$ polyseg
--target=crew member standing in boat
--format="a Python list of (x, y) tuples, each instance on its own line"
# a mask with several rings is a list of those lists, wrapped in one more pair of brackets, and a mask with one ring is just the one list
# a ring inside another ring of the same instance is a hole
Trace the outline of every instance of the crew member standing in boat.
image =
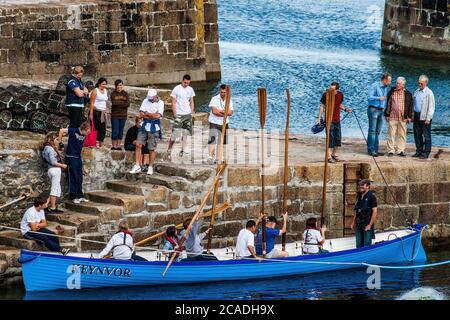
[(360, 190), (357, 195), (356, 203), (354, 208), (355, 212), (354, 218), (351, 225), (351, 229), (355, 231), (356, 243), (356, 247), (358, 248), (371, 245), (374, 234), (374, 224), (377, 214), (377, 199), (370, 187), (371, 182), (367, 179), (362, 179), (359, 183)]

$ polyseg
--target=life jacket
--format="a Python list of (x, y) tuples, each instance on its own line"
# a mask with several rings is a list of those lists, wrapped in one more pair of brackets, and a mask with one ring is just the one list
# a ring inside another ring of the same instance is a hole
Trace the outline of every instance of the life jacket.
[(369, 201), (371, 200), (374, 195), (372, 190), (369, 190), (365, 196), (366, 197), (362, 198), (362, 193), (358, 191), (357, 200), (354, 209), (356, 212), (356, 216), (355, 223), (357, 228), (359, 229), (363, 229), (368, 225), (369, 225), (372, 215), (372, 209), (369, 205)]
[(131, 236), (129, 237), (132, 237), (132, 234), (128, 231), (121, 231), (116, 233), (116, 234), (121, 233), (125, 234), (124, 235), (123, 239), (123, 243), (118, 245), (113, 246), (112, 250), (110, 251), (114, 252), (114, 250), (116, 247), (123, 246), (127, 246), (131, 251), (132, 254), (134, 251), (134, 249), (126, 244), (127, 234)]
[[(176, 247), (179, 246), (179, 240), (180, 239), (176, 238), (176, 242), (173, 237), (167, 237), (167, 235), (165, 239), (170, 242), (173, 247), (173, 249), (174, 251)], [(178, 257), (179, 255), (179, 253), (175, 253), (176, 256), (174, 257)], [(180, 250), (184, 250), (184, 246), (183, 248), (178, 249)], [(173, 253), (171, 253), (170, 255), (171, 257)]]

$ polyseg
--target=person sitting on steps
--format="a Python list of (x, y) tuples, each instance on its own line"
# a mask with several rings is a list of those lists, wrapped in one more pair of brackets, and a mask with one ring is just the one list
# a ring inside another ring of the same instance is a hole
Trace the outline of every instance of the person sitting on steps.
[[(49, 251), (59, 252), (66, 256), (70, 249), (66, 248), (61, 248), (58, 236), (51, 230), (47, 229), (48, 225), (45, 216), (44, 209), (48, 207), (50, 199), (47, 195), (41, 195), (33, 200), (33, 206), (26, 211), (22, 219), (20, 227), (23, 237), (28, 240), (32, 240), (44, 245)], [(64, 232), (64, 229), (59, 225), (56, 230), (60, 233)]]
[[(135, 125), (129, 128), (127, 131), (124, 144), (124, 148), (126, 151), (130, 151), (135, 153), (136, 149), (138, 133), (143, 121), (141, 117), (136, 115), (135, 120)], [(142, 165), (142, 171), (148, 170), (149, 164), (149, 151), (146, 144), (141, 148), (142, 152), (141, 155), (137, 154), (135, 155), (140, 159), (135, 161), (141, 167)]]

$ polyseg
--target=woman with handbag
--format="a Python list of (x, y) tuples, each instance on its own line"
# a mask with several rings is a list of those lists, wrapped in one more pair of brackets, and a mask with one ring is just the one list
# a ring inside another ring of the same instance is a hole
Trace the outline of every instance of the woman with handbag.
[(58, 133), (53, 131), (47, 134), (43, 143), (42, 156), (48, 167), (48, 176), (51, 182), (50, 203), (50, 207), (45, 209), (46, 213), (63, 213), (63, 211), (57, 208), (56, 204), (57, 200), (61, 195), (61, 176), (62, 170), (67, 169), (67, 165), (62, 162), (62, 158), (59, 152), (58, 147), (59, 146)]
[(91, 122), (93, 121), (95, 129), (97, 132), (97, 140), (99, 143), (99, 147), (103, 147), (103, 142), (106, 135), (106, 113), (107, 109), (108, 93), (106, 87), (107, 83), (107, 79), (102, 77), (97, 81), (96, 88), (91, 92), (90, 97), (90, 111), (89, 118)]

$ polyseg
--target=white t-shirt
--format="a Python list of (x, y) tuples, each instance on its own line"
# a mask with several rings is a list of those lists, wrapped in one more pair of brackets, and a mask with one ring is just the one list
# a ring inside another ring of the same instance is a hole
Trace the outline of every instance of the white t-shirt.
[(243, 229), (239, 232), (238, 237), (236, 243), (236, 253), (237, 257), (247, 257), (252, 255), (253, 254), (249, 251), (248, 246), (250, 245), (254, 247), (254, 234), (250, 231), (246, 229)]
[(29, 225), (29, 223), (38, 223), (42, 220), (45, 219), (45, 215), (44, 210), (37, 211), (35, 207), (33, 206), (26, 211), (22, 219), (20, 228), (23, 235), (30, 231), (31, 231), (31, 229)]
[(108, 93), (106, 89), (105, 88), (103, 93), (98, 89), (100, 88), (95, 88), (96, 92), (96, 97), (94, 103), (94, 109), (100, 111), (106, 111), (106, 102), (108, 99)]
[(192, 87), (188, 86), (185, 88), (180, 84), (175, 87), (172, 91), (171, 96), (176, 98), (176, 114), (179, 115), (184, 115), (191, 114), (190, 101), (191, 98), (195, 97), (195, 93)]
[(107, 255), (113, 249), (113, 258), (123, 260), (130, 260), (133, 252), (133, 239), (130, 234), (126, 234), (125, 245), (124, 240), (125, 232), (119, 232), (114, 234), (103, 251), (98, 256), (100, 259)]
[[(164, 110), (164, 102), (161, 100), (154, 102), (149, 101), (147, 97), (142, 103), (139, 112), (148, 113), (158, 113), (162, 116), (163, 116)], [(145, 129), (145, 130), (149, 132), (150, 131), (151, 124), (147, 122)], [(159, 131), (160, 129), (159, 125), (155, 125), (156, 127), (156, 131)]]
[[(221, 100), (220, 93), (212, 98), (209, 104), (209, 107), (211, 110), (208, 121), (213, 124), (222, 125), (223, 123), (223, 117), (218, 116), (213, 113), (212, 111), (212, 107), (216, 107), (219, 111), (224, 111), (225, 109), (225, 100)], [(230, 99), (230, 110), (233, 111), (233, 103)], [(227, 124), (229, 121), (229, 117), (227, 117)]]
[(321, 235), (320, 231), (313, 229), (308, 229), (304, 231), (303, 235), (304, 243), (311, 243), (311, 245), (305, 244), (304, 245), (303, 249), (305, 253), (318, 253), (319, 251), (319, 246), (315, 244), (320, 243), (323, 239)]

